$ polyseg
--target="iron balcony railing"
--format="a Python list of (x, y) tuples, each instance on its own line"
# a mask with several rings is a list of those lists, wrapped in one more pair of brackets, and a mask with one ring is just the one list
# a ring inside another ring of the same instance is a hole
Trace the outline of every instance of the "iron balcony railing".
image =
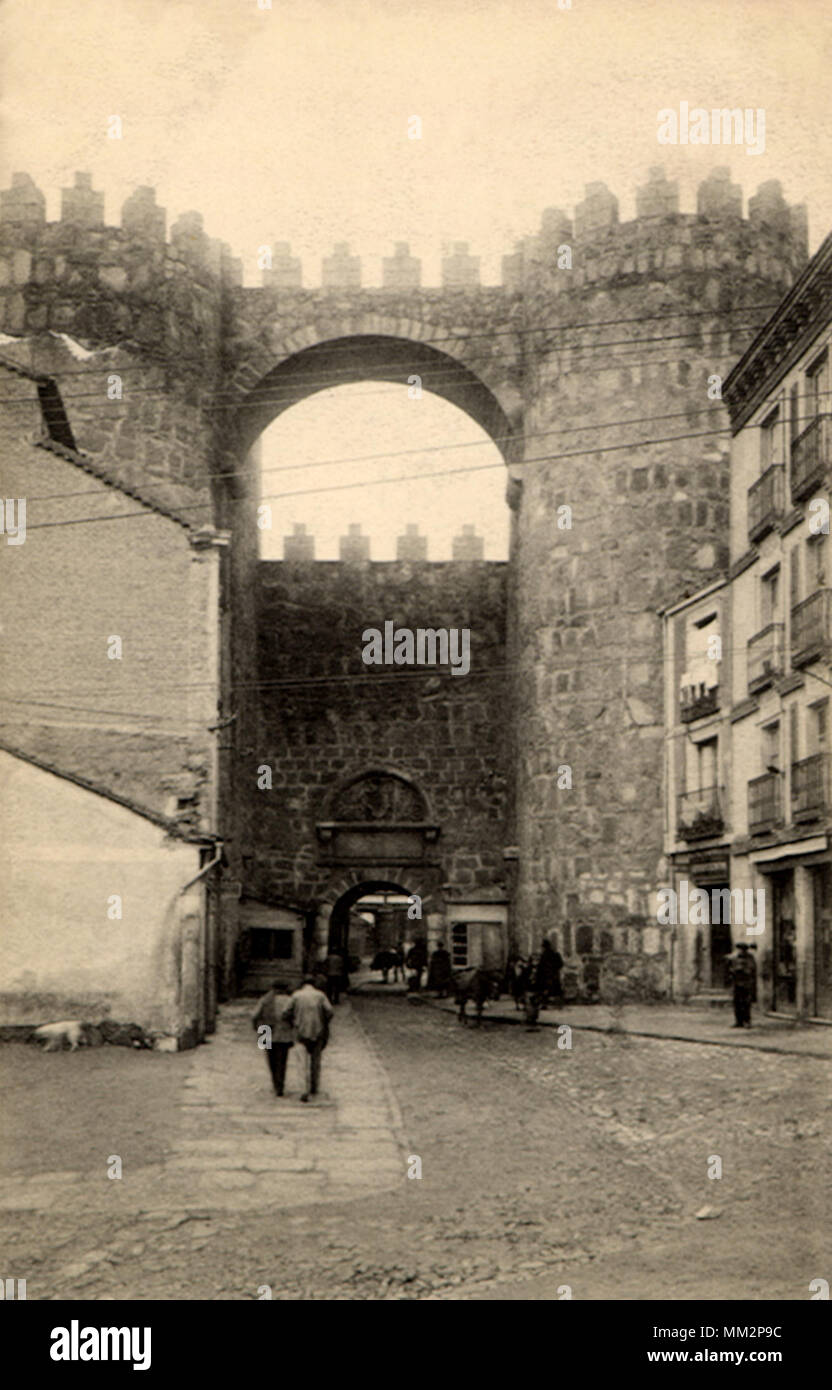
[(719, 686), (706, 687), (702, 684), (691, 686), (683, 686), (680, 691), (680, 722), (690, 722), (698, 718), (716, 713), (719, 708)]
[(794, 503), (802, 500), (827, 477), (832, 457), (830, 446), (832, 439), (829, 426), (830, 418), (829, 414), (819, 414), (792, 442), (790, 452), (790, 475), (791, 496)]
[(822, 587), (791, 609), (791, 663), (793, 667), (802, 666), (828, 653), (832, 644), (832, 590)]
[(748, 782), (748, 821), (750, 833), (758, 833), (781, 825), (783, 820), (782, 807), (781, 776), (779, 772), (768, 772)]
[(771, 623), (751, 638), (747, 644), (747, 670), (748, 692), (751, 694), (771, 683), (774, 678), (783, 673), (784, 665), (784, 649), (783, 633), (784, 625), (780, 623)]
[(806, 821), (819, 818), (827, 812), (830, 805), (829, 784), (830, 755), (826, 752), (821, 752), (792, 763), (791, 771), (791, 800), (792, 818), (796, 821)]
[(724, 819), (721, 804), (722, 789), (717, 786), (693, 791), (689, 791), (679, 794), (677, 806), (677, 827), (680, 837), (686, 840), (692, 840), (720, 834), (724, 828)]
[(784, 466), (778, 463), (769, 466), (748, 490), (747, 507), (749, 542), (756, 542), (772, 529), (783, 514), (785, 505)]

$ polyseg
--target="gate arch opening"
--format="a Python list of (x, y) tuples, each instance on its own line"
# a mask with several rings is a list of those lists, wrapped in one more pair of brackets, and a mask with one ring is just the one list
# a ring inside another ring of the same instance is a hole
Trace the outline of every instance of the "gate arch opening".
[[(522, 460), (522, 430), (519, 423), (522, 404), (519, 376), (514, 380), (515, 369), (500, 365), (500, 381), (493, 381), (494, 368), (487, 363), (487, 348), (474, 347), (471, 364), (420, 339), (375, 333), (352, 333), (317, 341), (296, 351), (289, 346), (270, 369), (261, 371), (262, 349), (257, 363), (245, 363), (236, 374), (242, 393), (236, 413), (237, 436), (244, 452), (250, 449), (259, 436), (281, 413), (323, 389), (366, 381), (388, 382), (406, 386), (409, 376), (419, 376), (422, 388), (449, 401), (470, 416), (491, 437), (508, 463)], [(425, 330), (437, 338), (452, 336), (439, 330)], [(465, 339), (454, 340), (455, 346), (465, 347)], [(256, 372), (259, 379), (246, 390)]]
[(510, 516), (505, 497), (506, 461), (496, 444), (470, 416), (439, 396), (417, 387), (364, 382), (317, 393), (280, 414), (264, 432), (250, 458), (259, 483), (258, 504), (259, 558), (266, 561), (286, 559), (285, 538), (289, 536), (292, 556), (300, 543), (308, 557), (321, 561), (342, 559), (342, 539), (352, 534), (365, 538), (371, 560), (387, 562), (402, 558), (447, 561), (453, 557), (458, 537), (469, 534), (479, 537), (485, 559), (505, 561), (509, 552)]
[[(379, 950), (384, 950), (425, 935), (426, 925), (423, 918), (409, 918), (406, 911), (415, 893), (399, 878), (367, 878), (355, 884), (340, 895), (330, 909), (328, 929), (328, 952), (341, 954), (345, 961), (352, 959), (351, 975), (358, 969), (365, 972), (370, 962)], [(366, 932), (356, 931), (356, 910), (365, 900), (367, 904), (366, 915), (373, 918)]]

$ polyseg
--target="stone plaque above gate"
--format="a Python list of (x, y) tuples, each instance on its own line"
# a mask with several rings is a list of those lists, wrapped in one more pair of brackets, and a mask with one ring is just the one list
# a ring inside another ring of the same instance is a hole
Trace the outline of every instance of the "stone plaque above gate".
[(323, 854), (328, 861), (343, 862), (370, 861), (376, 864), (422, 861), (428, 857), (428, 847), (438, 839), (439, 828), (432, 818), (426, 798), (416, 786), (402, 775), (383, 769), (360, 774), (336, 791), (328, 807), (328, 818), (317, 823), (316, 830)]

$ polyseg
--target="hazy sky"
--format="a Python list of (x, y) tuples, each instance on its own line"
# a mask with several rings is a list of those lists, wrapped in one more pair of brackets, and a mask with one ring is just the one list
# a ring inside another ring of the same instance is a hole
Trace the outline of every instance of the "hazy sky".
[[(47, 196), (48, 216), (58, 216), (59, 190), (77, 169), (89, 169), (106, 196), (107, 221), (118, 222), (122, 201), (136, 184), (153, 184), (170, 222), (190, 207), (203, 212), (207, 232), (228, 242), (245, 263), (247, 283), (257, 283), (256, 248), (271, 240), (288, 240), (303, 259), (307, 285), (319, 283), (320, 260), (336, 240), (347, 240), (364, 259), (365, 285), (380, 283), (380, 259), (401, 239), (423, 260), (424, 284), (437, 283), (442, 242), (465, 239), (482, 259), (483, 281), (498, 282), (500, 257), (518, 237), (534, 231), (544, 206), (573, 207), (587, 181), (603, 179), (620, 198), (622, 219), (633, 215), (635, 188), (658, 162), (681, 184), (682, 210), (694, 209), (696, 183), (716, 164), (727, 162), (748, 196), (764, 179), (779, 178), (789, 201), (807, 201), (813, 249), (832, 225), (830, 72), (832, 68), (832, 5), (826, 0), (576, 0), (564, 11), (555, 0), (273, 0), (269, 11), (252, 0), (5, 0), (0, 6), (3, 33), (2, 184), (15, 169), (30, 171)], [(685, 101), (693, 105), (765, 108), (765, 153), (657, 144), (657, 112)], [(353, 454), (376, 451), (351, 445), (372, 425), (347, 413), (334, 437)], [(305, 448), (324, 458), (334, 456), (331, 418), (320, 442), (306, 425)], [(377, 530), (396, 529), (401, 504), (378, 507)], [(122, 117), (123, 139), (107, 138), (111, 115)], [(422, 139), (408, 140), (408, 119), (421, 117)], [(391, 423), (390, 449), (410, 447)]]

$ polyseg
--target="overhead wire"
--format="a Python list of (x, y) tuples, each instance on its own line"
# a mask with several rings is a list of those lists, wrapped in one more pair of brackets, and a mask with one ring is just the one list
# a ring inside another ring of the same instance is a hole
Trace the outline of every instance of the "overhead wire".
[[(261, 501), (274, 501), (289, 497), (372, 487), (380, 487), (402, 482), (417, 482), (428, 479), (506, 468), (505, 460), (494, 462), (416, 474), (412, 473), (374, 480), (355, 480), (348, 483), (324, 485), (316, 488), (261, 494)], [(523, 466), (541, 462), (550, 462), (647, 447), (655, 445), (729, 434), (730, 429), (685, 432), (673, 435), (604, 446), (591, 446), (571, 451), (533, 456), (523, 462)], [(149, 503), (136, 502), (142, 510), (98, 516), (63, 519), (43, 522), (27, 523), (27, 531), (92, 523), (139, 519), (151, 515), (158, 515)], [(176, 514), (209, 508), (211, 504), (210, 498), (199, 502), (170, 507), (170, 511)]]

